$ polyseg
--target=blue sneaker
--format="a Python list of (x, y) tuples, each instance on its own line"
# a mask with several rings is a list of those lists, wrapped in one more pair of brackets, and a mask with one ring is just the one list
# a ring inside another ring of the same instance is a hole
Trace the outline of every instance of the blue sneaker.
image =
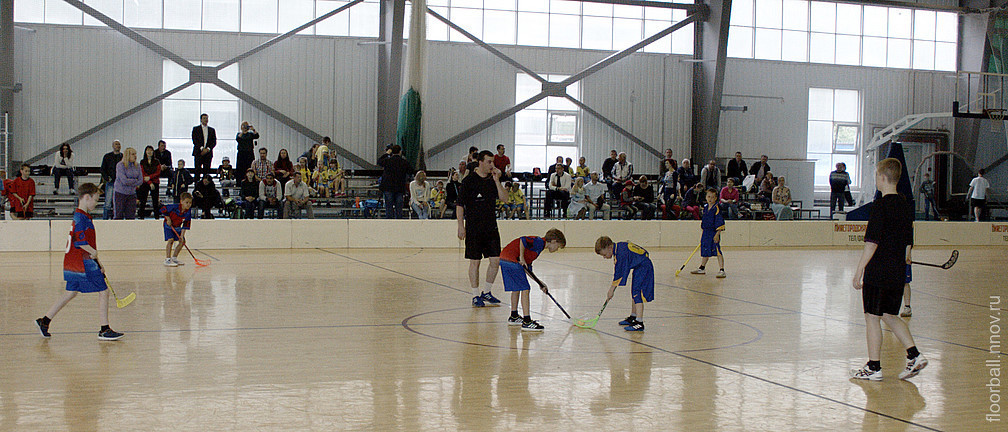
[(639, 321), (635, 321), (635, 322), (628, 326), (624, 327), (624, 330), (629, 332), (632, 331), (644, 331), (645, 327), (644, 328), (644, 323)]
[(626, 318), (618, 323), (621, 326), (629, 326), (636, 322), (636, 317), (631, 315)]
[(486, 306), (483, 299), (479, 296), (474, 296), (472, 300), (472, 303), (473, 307), (477, 307), (479, 308), (484, 307)]
[(501, 301), (495, 297), (489, 292), (482, 293), (480, 297), (485, 304), (491, 306), (500, 306)]

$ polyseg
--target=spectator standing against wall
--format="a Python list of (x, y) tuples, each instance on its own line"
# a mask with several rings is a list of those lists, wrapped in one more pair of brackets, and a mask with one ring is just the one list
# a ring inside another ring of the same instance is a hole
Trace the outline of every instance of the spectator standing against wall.
[(390, 219), (401, 219), (410, 175), (412, 170), (408, 163), (401, 155), (402, 147), (396, 144), (389, 147), (384, 154), (378, 160), (378, 165), (382, 167), (383, 171), (379, 189), (383, 194), (385, 206), (385, 218)]
[(254, 128), (247, 121), (243, 121), (240, 126), (240, 132), (236, 133), (237, 150), (236, 163), (235, 167), (238, 173), (244, 173), (252, 164), (254, 160), (254, 154), (253, 152), (255, 141), (261, 137)]
[(135, 149), (131, 147), (127, 147), (123, 152), (123, 158), (116, 166), (116, 177), (114, 189), (114, 219), (118, 220), (127, 219), (131, 220), (135, 218), (137, 206), (137, 189), (144, 183), (144, 176), (142, 170), (137, 161), (137, 153)]
[(197, 176), (201, 177), (210, 173), (213, 154), (217, 139), (215, 129), (208, 126), (208, 115), (204, 112), (200, 117), (200, 124), (193, 128), (192, 133), (194, 164), (194, 168)]
[(832, 171), (829, 176), (830, 192), (830, 215), (838, 208), (840, 212), (844, 212), (845, 201), (845, 190), (851, 182), (849, 175), (845, 170), (845, 164), (841, 163), (836, 163), (836, 170)]
[(63, 143), (54, 157), (52, 172), (54, 179), (54, 189), (53, 194), (58, 196), (61, 177), (67, 177), (69, 185), (70, 194), (75, 194), (75, 188), (74, 167), (73, 158), (73, 151), (68, 143)]
[(100, 170), (101, 176), (101, 183), (104, 187), (104, 193), (105, 199), (103, 213), (103, 219), (110, 220), (114, 217), (114, 187), (116, 176), (116, 166), (123, 158), (121, 151), (121, 141), (115, 140), (112, 144), (113, 151), (105, 154), (103, 157)]

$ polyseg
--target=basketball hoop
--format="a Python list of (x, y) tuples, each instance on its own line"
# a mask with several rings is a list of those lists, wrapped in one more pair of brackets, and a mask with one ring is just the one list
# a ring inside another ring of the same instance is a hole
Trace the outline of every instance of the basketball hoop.
[(999, 126), (1003, 125), (1004, 120), (1006, 115), (1006, 109), (985, 109), (985, 112), (992, 122), (991, 123), (991, 132), (999, 132)]

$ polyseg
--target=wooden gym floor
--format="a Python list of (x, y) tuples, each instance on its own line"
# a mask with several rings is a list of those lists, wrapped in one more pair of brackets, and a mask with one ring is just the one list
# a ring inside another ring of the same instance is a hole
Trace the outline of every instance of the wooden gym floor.
[[(884, 381), (851, 383), (846, 373), (867, 360), (860, 294), (849, 285), (859, 249), (726, 249), (728, 279), (673, 274), (691, 250), (655, 249), (656, 299), (645, 307), (646, 332), (629, 335), (615, 324), (630, 310), (628, 288), (620, 288), (594, 331), (574, 328), (538, 289), (531, 296), (535, 318), (547, 327), (539, 335), (506, 325), (508, 307), (472, 309), (464, 261), (459, 250), (293, 250), (195, 251), (213, 265), (198, 269), (183, 250), (184, 268), (164, 268), (160, 252), (101, 252), (112, 285), (121, 297), (135, 290), (138, 299), (125, 309), (110, 309), (112, 327), (127, 334), (120, 342), (97, 341), (96, 295), (79, 296), (54, 320), (49, 341), (39, 336), (34, 323), (62, 293), (62, 253), (4, 253), (0, 262), (0, 431), (432, 430), (725, 430), (736, 431), (833, 430), (1005, 430), (984, 418), (991, 410), (988, 360), (1003, 360), (1005, 356), (991, 353), (991, 294), (1008, 302), (1004, 248), (964, 248), (953, 270), (914, 267), (912, 332), (931, 365), (911, 381), (896, 379), (906, 353), (889, 331), (884, 335), (883, 358)], [(576, 317), (598, 313), (614, 266), (585, 248), (543, 254), (534, 267), (559, 302)], [(919, 248), (915, 260), (943, 263), (950, 249)], [(493, 292), (507, 303), (499, 276)]]

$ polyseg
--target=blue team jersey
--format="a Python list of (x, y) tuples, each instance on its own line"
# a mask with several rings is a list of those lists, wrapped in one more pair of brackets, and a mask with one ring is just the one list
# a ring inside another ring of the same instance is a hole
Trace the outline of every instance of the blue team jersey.
[(701, 228), (705, 231), (713, 231), (725, 226), (725, 222), (721, 214), (719, 205), (710, 206), (709, 204), (704, 204), (704, 207), (702, 211)]
[(615, 244), (613, 255), (615, 259), (614, 281), (618, 281), (620, 286), (625, 285), (631, 270), (644, 267), (650, 267), (650, 261), (647, 250), (631, 242), (619, 242)]

